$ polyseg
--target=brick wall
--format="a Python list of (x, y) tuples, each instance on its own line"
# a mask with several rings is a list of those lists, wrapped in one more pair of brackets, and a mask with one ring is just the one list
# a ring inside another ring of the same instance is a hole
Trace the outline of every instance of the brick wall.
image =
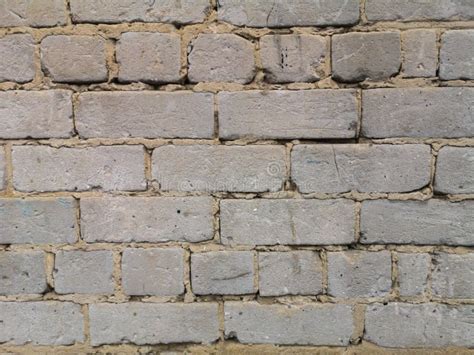
[(5, 353), (172, 353), (351, 354), (372, 353), (467, 354), (474, 345), (474, 4), (469, 0), (155, 0), (0, 0), (0, 352)]

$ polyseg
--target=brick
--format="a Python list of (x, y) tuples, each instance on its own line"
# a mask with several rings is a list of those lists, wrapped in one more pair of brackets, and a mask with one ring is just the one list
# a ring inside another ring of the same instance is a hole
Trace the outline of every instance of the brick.
[(175, 92), (170, 93), (150, 91), (139, 91), (137, 92), (97, 92), (80, 94), (76, 114), (76, 123), (79, 135), (85, 138), (103, 137), (118, 138), (136, 137), (153, 138), (212, 138), (214, 130), (214, 118), (213, 95), (209, 93)]
[(297, 185), (299, 191), (303, 193), (341, 193), (350, 191), (369, 192), (407, 192), (420, 189), (430, 183), (430, 169), (431, 151), (430, 146), (417, 144), (395, 145), (346, 144), (330, 145), (318, 144), (316, 145), (297, 145), (293, 147), (291, 158), (292, 163), (291, 172), (292, 181)]
[(450, 147), (449, 146), (441, 149), (438, 154), (434, 187), (437, 192), (449, 194), (453, 194), (474, 193), (474, 148), (464, 147)]
[(322, 345), (347, 346), (353, 331), (353, 314), (351, 305), (337, 304), (328, 304), (320, 305), (310, 304), (298, 306), (294, 305), (261, 305), (255, 302), (225, 302), (224, 308), (225, 316), (225, 338), (235, 338), (241, 343), (260, 343), (290, 345)]
[(33, 199), (29, 198), (22, 199), (18, 198), (0, 198), (0, 240), (0, 244), (70, 244), (75, 243), (77, 239), (76, 222), (76, 211), (74, 199), (70, 198), (48, 198), (38, 197)]
[(228, 295), (237, 294), (246, 294), (255, 293), (256, 289), (254, 283), (255, 274), (254, 265), (254, 253), (245, 251), (234, 251), (230, 252), (222, 251), (216, 252), (194, 253), (191, 256), (191, 280), (193, 293), (198, 295), (219, 294)]
[(436, 77), (438, 58), (437, 36), (435, 30), (416, 29), (403, 32), (402, 35), (403, 61), (403, 75), (406, 77)]
[(474, 263), (474, 253), (471, 253), (460, 255), (441, 253), (434, 257), (433, 262), (435, 266), (432, 276), (432, 287), (433, 295), (444, 299), (448, 298), (463, 299), (472, 299), (474, 296), (474, 271), (473, 267)]
[(362, 297), (382, 297), (387, 295), (390, 291), (392, 283), (391, 276), (391, 255), (389, 251), (371, 252), (354, 250), (346, 252), (331, 252), (327, 253), (328, 263), (328, 294), (335, 297), (347, 298)]
[(253, 192), (276, 191), (280, 190), (286, 177), (285, 150), (283, 146), (258, 145), (240, 146), (204, 145), (190, 145), (186, 146), (168, 145), (154, 149), (152, 160), (152, 175), (160, 184), (162, 190), (167, 191), (171, 190), (184, 191), (218, 191), (241, 192)]
[(318, 253), (311, 251), (302, 250), (291, 252), (259, 252), (259, 294), (262, 296), (304, 295), (315, 295), (322, 292), (322, 264)]
[(13, 1), (5, 0), (0, 1), (0, 27), (26, 26), (37, 27), (51, 27), (66, 24), (66, 3), (62, 0), (43, 0), (39, 1), (35, 0), (15, 0)]
[(474, 19), (474, 7), (470, 1), (460, 0), (435, 0), (423, 1), (401, 0), (367, 0), (365, 7), (367, 17), (369, 21), (379, 21), (383, 20), (390, 21), (423, 21), (436, 20), (440, 21), (445, 20), (469, 20)]
[(6, 166), (5, 151), (3, 146), (0, 146), (0, 191), (4, 189), (6, 186), (6, 177), (7, 179), (6, 172)]
[(376, 201), (366, 201), (362, 202), (361, 219), (361, 244), (405, 244), (428, 245), (459, 245), (470, 246), (474, 245), (474, 222), (471, 218), (474, 214), (474, 203), (470, 201), (455, 203), (443, 200), (413, 201), (393, 201), (380, 200)]
[(181, 79), (180, 71), (181, 67), (180, 36), (176, 34), (162, 33), (138, 32), (129, 32), (121, 35), (117, 45), (116, 56), (119, 69), (118, 80), (124, 82), (131, 82), (138, 81), (156, 84), (172, 82), (177, 82)]
[(433, 138), (440, 137), (450, 138), (469, 137), (474, 135), (474, 121), (472, 117), (471, 107), (465, 103), (474, 101), (474, 88), (446, 88), (411, 88), (389, 89), (377, 89), (364, 91), (362, 99), (363, 110), (362, 125), (362, 135), (366, 137), (377, 138), (404, 137), (429, 137)]
[(111, 251), (76, 251), (60, 251), (56, 253), (54, 271), (54, 279), (55, 291), (59, 294), (77, 293), (82, 294), (111, 294), (114, 292), (113, 269), (113, 255)]
[(209, 0), (151, 1), (135, 0), (70, 0), (73, 23), (110, 23), (133, 22), (157, 22), (181, 24), (188, 24), (202, 22), (205, 18), (208, 11), (210, 11), (210, 4)]
[[(0, 82), (11, 81), (21, 83), (25, 83), (33, 80), (35, 76), (35, 66), (34, 59), (35, 43), (33, 37), (27, 34), (15, 34), (11, 35), (8, 35), (0, 39)], [(0, 15), (0, 24), (1, 22), (1, 13)]]
[(0, 137), (8, 139), (23, 138), (67, 138), (73, 135), (73, 130), (72, 95), (70, 91), (62, 90), (48, 90), (44, 91), (5, 91), (0, 93)]
[(106, 191), (123, 190), (146, 190), (144, 159), (144, 152), (142, 146), (108, 146), (81, 148), (54, 148), (46, 146), (13, 146), (13, 165), (14, 169), (13, 180), (14, 187), (20, 191), (84, 191), (98, 189)]
[(474, 305), (463, 305), (455, 306), (431, 303), (419, 304), (389, 303), (389, 305), (377, 304), (368, 305), (365, 317), (365, 340), (383, 347), (394, 347), (401, 348), (424, 347), (428, 348), (454, 346), (472, 347), (474, 343), (474, 328), (470, 320), (474, 311)]
[(25, 294), (39, 294), (45, 292), (47, 288), (45, 266), (45, 253), (42, 251), (32, 251), (18, 252), (2, 251), (0, 254), (0, 295)]
[(347, 82), (358, 82), (366, 80), (385, 80), (397, 74), (400, 70), (401, 58), (401, 51), (400, 34), (397, 32), (376, 32), (372, 33), (350, 33), (332, 36), (332, 62), (333, 78), (338, 81)]
[(284, 0), (269, 1), (237, 0), (219, 0), (218, 15), (219, 20), (231, 23), (238, 26), (261, 27), (278, 27), (311, 26), (346, 25), (356, 24), (359, 20), (359, 1), (355, 0), (297, 0), (289, 2)]
[(98, 36), (89, 36), (75, 35), (71, 36), (63, 35), (51, 35), (42, 40), (41, 45), (41, 59), (43, 71), (55, 82), (66, 83), (90, 83), (107, 81), (108, 75), (105, 52), (105, 40)]
[(216, 303), (170, 304), (157, 304), (130, 302), (131, 303), (114, 304), (104, 303), (90, 305), (90, 322), (91, 344), (95, 346), (106, 344), (131, 343), (139, 345), (165, 343), (211, 343), (219, 338), (218, 307)]
[(81, 198), (81, 231), (85, 242), (166, 242), (170, 241), (183, 242), (198, 242), (213, 239), (213, 199), (208, 197), (186, 197), (182, 198), (166, 197), (118, 197)]
[[(474, 30), (456, 30), (454, 31), (446, 31), (441, 38), (440, 63), (440, 70), (439, 75), (441, 80), (470, 79), (474, 79), (474, 67), (472, 63), (474, 56)], [(472, 18), (474, 19), (474, 5), (471, 5)]]
[(260, 54), (265, 75), (266, 80), (272, 83), (305, 82), (313, 82), (321, 79), (328, 75), (328, 50), (329, 46), (326, 37), (302, 34), (300, 35), (269, 35), (265, 36), (260, 39)]
[(414, 296), (421, 295), (426, 291), (427, 287), (428, 274), (429, 274), (431, 259), (430, 255), (425, 253), (398, 253), (398, 271), (399, 291), (401, 296)]
[(252, 81), (256, 71), (254, 55), (254, 45), (249, 41), (239, 36), (232, 34), (201, 34), (191, 42), (188, 57), (188, 77), (191, 82), (235, 82), (244, 84)]
[(349, 244), (354, 242), (355, 209), (354, 202), (349, 200), (320, 200), (300, 199), (286, 200), (256, 199), (254, 200), (221, 200), (220, 207), (220, 219), (221, 243), (228, 245), (240, 244), (253, 245), (316, 245)]
[(217, 95), (219, 111), (219, 137), (226, 139), (232, 139), (249, 137), (260, 138), (277, 138), (282, 139), (305, 138), (355, 138), (358, 122), (358, 114), (357, 103), (354, 90), (315, 90), (293, 91), (279, 90), (273, 91), (221, 92)]
[(176, 296), (184, 293), (184, 253), (183, 249), (154, 249), (125, 249), (122, 258), (122, 284), (123, 290), (126, 295), (144, 295), (167, 296)]

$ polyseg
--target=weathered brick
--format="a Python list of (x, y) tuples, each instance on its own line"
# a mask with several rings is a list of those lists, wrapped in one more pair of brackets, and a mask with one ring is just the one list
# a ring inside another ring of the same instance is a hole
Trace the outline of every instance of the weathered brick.
[(354, 190), (362, 192), (408, 192), (422, 188), (430, 182), (430, 168), (431, 150), (429, 145), (408, 144), (404, 145), (378, 145), (358, 144), (318, 145), (297, 145), (293, 148), (291, 158), (292, 163), (291, 176), (299, 191), (303, 193), (317, 192), (322, 193), (340, 193)]
[[(3, 190), (6, 186), (6, 164), (4, 147), (0, 145), (0, 190)], [(1, 222), (1, 218), (0, 220)]]
[(399, 291), (401, 296), (414, 296), (421, 295), (426, 291), (428, 276), (430, 268), (430, 255), (425, 253), (398, 253), (398, 271)]
[(80, 305), (69, 302), (59, 302), (46, 301), (42, 302), (0, 302), (0, 343), (7, 342), (16, 345), (70, 345), (75, 343), (84, 341), (84, 336), (83, 317), (81, 313)]
[(255, 74), (254, 45), (249, 41), (239, 36), (232, 34), (201, 34), (191, 42), (188, 58), (189, 65), (188, 72), (188, 77), (191, 82), (235, 82), (244, 84), (251, 82)]
[(455, 306), (431, 303), (423, 304), (388, 303), (388, 305), (378, 304), (367, 305), (365, 319), (365, 340), (384, 347), (422, 347), (431, 348), (436, 347), (459, 346), (474, 347), (474, 328), (471, 321), (474, 310), (474, 305), (461, 305)]
[(155, 249), (125, 249), (122, 258), (122, 285), (124, 293), (128, 295), (143, 295), (170, 296), (181, 295), (184, 291), (184, 253), (183, 249)]
[(260, 39), (260, 54), (265, 75), (266, 80), (272, 83), (303, 82), (311, 82), (319, 80), (328, 75), (328, 42), (326, 37), (302, 34), (298, 35), (269, 35), (265, 36)]
[(260, 343), (306, 345), (324, 345), (347, 346), (353, 331), (353, 314), (351, 306), (342, 304), (309, 305), (261, 305), (255, 302), (225, 302), (224, 308), (225, 316), (225, 337), (230, 338), (235, 338), (242, 343)]
[(376, 89), (364, 91), (362, 99), (363, 110), (362, 125), (362, 135), (367, 137), (376, 138), (403, 137), (444, 137), (449, 138), (468, 137), (474, 135), (474, 122), (471, 107), (468, 103), (474, 101), (474, 88), (446, 87), (444, 88), (410, 88), (388, 89)]
[(357, 103), (354, 90), (315, 90), (293, 91), (280, 90), (273, 91), (222, 92), (218, 94), (219, 118), (219, 137), (226, 139), (233, 139), (245, 137), (290, 139), (297, 138), (353, 138), (356, 134), (358, 118)]
[(318, 253), (311, 251), (302, 250), (291, 252), (259, 252), (259, 294), (262, 296), (303, 295), (315, 295), (322, 292), (322, 264)]
[(53, 244), (74, 243), (77, 239), (76, 231), (75, 208), (75, 201), (71, 198), (41, 198), (32, 199), (4, 198), (0, 198), (0, 244)]
[(437, 68), (438, 58), (437, 36), (435, 30), (416, 29), (403, 32), (402, 35), (403, 61), (402, 67), (403, 69), (403, 75), (406, 77), (435, 77)]
[(474, 148), (452, 147), (444, 147), (439, 152), (437, 162), (435, 181), (434, 187), (436, 191), (443, 193), (451, 194), (474, 193)]
[(332, 36), (332, 61), (333, 79), (344, 82), (357, 82), (367, 80), (385, 80), (398, 73), (400, 69), (401, 59), (401, 49), (400, 34), (397, 32), (376, 32), (372, 33), (350, 33)]
[(474, 263), (474, 253), (460, 255), (441, 253), (435, 256), (433, 262), (435, 266), (432, 276), (432, 288), (434, 296), (442, 298), (472, 299), (474, 296), (474, 271), (473, 267)]
[(230, 252), (222, 251), (216, 252), (194, 253), (191, 256), (191, 280), (193, 293), (198, 295), (217, 294), (231, 295), (232, 294), (248, 294), (256, 292), (254, 281), (255, 276), (254, 263), (254, 253), (245, 251), (232, 251)]
[(42, 251), (27, 251), (23, 252), (9, 251), (2, 251), (0, 254), (0, 294), (4, 295), (19, 294), (37, 294), (42, 293), (47, 289), (45, 266), (45, 253)]
[(93, 346), (105, 344), (130, 343), (141, 345), (145, 344), (172, 343), (211, 343), (219, 338), (218, 307), (216, 303), (172, 304), (156, 304), (132, 302), (131, 303), (113, 304), (90, 304), (90, 322), (91, 342)]
[(366, 201), (362, 202), (361, 219), (361, 243), (368, 244), (397, 244), (438, 245), (442, 244), (451, 245), (461, 245), (470, 246), (474, 245), (474, 221), (472, 217), (474, 213), (474, 204), (471, 200), (457, 203), (441, 200), (415, 201), (396, 201), (378, 200), (376, 201)]
[(136, 92), (102, 92), (84, 93), (80, 95), (76, 112), (76, 123), (79, 135), (85, 138), (102, 137), (119, 138), (134, 137), (157, 138), (212, 138), (214, 129), (214, 118), (213, 95), (209, 93), (175, 92), (170, 93), (147, 91), (140, 91)]
[(77, 293), (82, 294), (110, 294), (114, 292), (113, 269), (113, 256), (111, 251), (76, 251), (60, 251), (56, 253), (54, 269), (54, 281), (55, 291), (59, 294)]
[(51, 27), (66, 24), (66, 3), (62, 0), (2, 0), (0, 3), (0, 27), (24, 26), (41, 27)]
[(222, 200), (220, 205), (221, 241), (224, 244), (270, 245), (283, 244), (296, 245), (300, 244), (307, 245), (349, 244), (354, 242), (355, 209), (353, 200), (317, 200), (303, 199), (284, 200), (256, 199), (254, 200)]
[(66, 138), (72, 136), (73, 130), (72, 95), (70, 91), (62, 90), (48, 90), (44, 91), (8, 91), (0, 92), (0, 137), (9, 139), (22, 138)]
[(327, 254), (328, 262), (328, 294), (332, 296), (345, 298), (362, 297), (379, 297), (386, 296), (390, 291), (392, 282), (391, 279), (391, 255), (389, 251), (372, 252), (354, 250), (346, 252), (330, 252)]
[(284, 146), (256, 145), (243, 146), (191, 145), (186, 146), (168, 145), (154, 149), (152, 160), (152, 170), (153, 176), (160, 184), (162, 190), (197, 191), (259, 192), (280, 190), (286, 177), (285, 150)]
[(105, 50), (105, 41), (102, 37), (96, 36), (90, 36), (74, 35), (70, 36), (64, 35), (51, 35), (42, 40), (41, 45), (41, 59), (43, 71), (55, 82), (87, 83), (91, 82), (102, 82), (107, 80), (108, 74), (106, 63)]
[(227, 22), (240, 26), (259, 27), (277, 27), (310, 26), (347, 25), (358, 23), (359, 18), (359, 1), (355, 0), (296, 0), (289, 2), (285, 0), (268, 1), (240, 0), (219, 0), (218, 19)]
[[(4, 37), (0, 39), (0, 82), (9, 81), (21, 83), (25, 83), (33, 80), (35, 75), (34, 50), (34, 46), (35, 44), (32, 36), (27, 34), (12, 34)], [(1, 14), (0, 16), (0, 23), (1, 21)]]
[(80, 23), (99, 23), (142, 22), (159, 22), (181, 24), (186, 24), (202, 22), (210, 8), (210, 4), (209, 0), (166, 0), (154, 1), (132, 0), (70, 0), (73, 22)]
[(198, 242), (213, 239), (213, 199), (208, 197), (187, 197), (183, 198), (165, 197), (101, 197), (99, 198), (81, 198), (81, 230), (84, 240), (88, 242), (166, 242), (170, 241), (189, 242)]
[[(473, 63), (474, 53), (474, 30), (457, 30), (453, 31), (448, 31), (443, 34), (441, 38), (440, 63), (440, 70), (439, 75), (441, 80), (470, 79), (474, 79), (474, 67)], [(472, 6), (472, 16), (474, 19), (474, 3)]]
[(144, 152), (142, 146), (108, 146), (81, 148), (54, 148), (46, 146), (13, 146), (13, 164), (14, 168), (13, 179), (14, 187), (20, 191), (82, 191), (96, 189), (101, 189), (106, 191), (119, 190), (144, 190), (146, 187), (144, 161)]
[(176, 34), (143, 32), (129, 32), (121, 35), (120, 39), (117, 44), (116, 55), (119, 70), (118, 79), (123, 82), (129, 82), (140, 81), (155, 84), (171, 82), (177, 82), (181, 79), (180, 72), (181, 65), (180, 42), (180, 36)]

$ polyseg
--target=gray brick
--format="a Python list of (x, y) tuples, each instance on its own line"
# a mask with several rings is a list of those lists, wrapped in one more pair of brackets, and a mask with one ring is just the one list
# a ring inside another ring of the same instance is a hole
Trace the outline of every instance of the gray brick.
[(273, 245), (279, 244), (300, 245), (316, 245), (349, 244), (354, 242), (355, 209), (353, 200), (314, 200), (304, 199), (284, 200), (256, 199), (254, 200), (222, 200), (220, 205), (221, 239), (222, 244)]
[(102, 92), (84, 93), (80, 95), (76, 112), (76, 123), (79, 135), (85, 138), (101, 137), (120, 138), (134, 137), (157, 138), (212, 138), (214, 129), (214, 118), (213, 95), (209, 93), (175, 92), (170, 93), (149, 91), (140, 91), (136, 92)]
[(153, 176), (160, 184), (162, 190), (195, 191), (261, 192), (268, 191), (277, 191), (281, 189), (286, 176), (285, 151), (284, 146), (259, 145), (237, 146), (207, 145), (189, 145), (185, 146), (167, 145), (154, 150), (152, 160), (152, 170)]
[(474, 271), (473, 267), (474, 263), (474, 253), (470, 253), (461, 255), (441, 253), (435, 256), (433, 262), (435, 266), (432, 276), (432, 285), (433, 295), (444, 299), (448, 298), (465, 299), (470, 299), (474, 298)]
[(234, 251), (230, 252), (222, 251), (216, 252), (194, 253), (191, 256), (191, 277), (193, 293), (198, 295), (217, 294), (231, 295), (234, 294), (246, 294), (255, 293), (256, 289), (254, 283), (255, 274), (254, 265), (254, 253), (245, 251)]
[(16, 0), (12, 1), (4, 0), (1, 2), (0, 21), (0, 27), (26, 26), (39, 27), (51, 27), (66, 24), (66, 3), (62, 0)]
[(117, 44), (116, 56), (119, 67), (118, 79), (123, 82), (129, 82), (140, 81), (155, 84), (171, 82), (178, 82), (180, 79), (181, 57), (180, 48), (180, 35), (169, 33), (129, 32), (121, 35), (120, 39)]
[(322, 292), (322, 264), (318, 252), (302, 250), (291, 252), (259, 252), (259, 294), (262, 296), (303, 295), (315, 295)]
[(192, 343), (211, 343), (219, 338), (218, 307), (216, 303), (170, 304), (155, 304), (132, 302), (131, 303), (113, 304), (90, 304), (90, 322), (91, 342), (93, 346), (105, 344), (130, 343), (141, 345), (147, 344)]
[(318, 145), (297, 145), (293, 147), (291, 158), (292, 163), (291, 172), (292, 179), (301, 193), (341, 193), (350, 191), (371, 192), (407, 192), (420, 189), (430, 183), (430, 169), (431, 151), (430, 146), (416, 144), (392, 145), (346, 144), (332, 145), (316, 144)]
[(325, 77), (328, 75), (328, 53), (329, 44), (326, 37), (302, 34), (298, 35), (269, 35), (265, 36), (260, 39), (260, 54), (265, 75), (266, 80), (272, 83), (303, 82), (313, 82)]
[[(34, 50), (34, 40), (32, 36), (27, 34), (14, 34), (12, 35), (8, 35), (0, 39), (0, 82), (11, 81), (21, 83), (25, 83), (33, 80), (35, 76)], [(1, 22), (1, 13), (0, 15), (0, 24)]]
[(232, 34), (201, 34), (191, 42), (188, 57), (188, 77), (191, 82), (235, 82), (244, 84), (252, 81), (256, 71), (254, 55), (254, 45), (249, 41), (239, 36)]
[(104, 197), (96, 198), (81, 198), (81, 229), (84, 241), (91, 242), (165, 242), (171, 241), (184, 242), (198, 242), (213, 239), (213, 199), (208, 197), (185, 197), (181, 198), (167, 197)]
[(0, 137), (9, 139), (22, 138), (69, 138), (73, 133), (72, 95), (70, 91), (62, 90), (47, 90), (45, 91), (5, 91), (0, 93)]
[(332, 36), (332, 61), (333, 79), (344, 82), (357, 82), (367, 80), (385, 80), (398, 73), (400, 69), (401, 59), (401, 49), (400, 34), (397, 32), (376, 32), (372, 33), (350, 33)]
[(335, 305), (329, 304), (320, 305), (310, 304), (298, 306), (294, 305), (261, 305), (255, 302), (225, 302), (224, 310), (225, 314), (225, 337), (230, 338), (235, 338), (242, 343), (260, 343), (290, 345), (322, 345), (347, 346), (353, 331), (353, 314), (351, 305), (339, 304)]
[(474, 221), (472, 217), (474, 213), (474, 203), (470, 201), (455, 203), (442, 200), (414, 201), (395, 201), (380, 200), (376, 201), (366, 201), (362, 202), (361, 219), (361, 243), (367, 244), (371, 243), (378, 244), (406, 244), (429, 245), (461, 245), (470, 246), (474, 245)]
[(184, 293), (184, 253), (183, 249), (154, 249), (125, 249), (122, 258), (122, 286), (125, 294), (130, 295), (176, 296)]
[[(474, 67), (473, 63), (474, 53), (474, 30), (458, 30), (454, 31), (448, 31), (443, 34), (441, 38), (440, 65), (440, 70), (439, 75), (441, 80), (470, 79), (474, 79)], [(474, 3), (472, 6), (472, 16), (474, 19)]]
[(438, 58), (437, 36), (435, 30), (416, 29), (403, 32), (402, 35), (403, 61), (403, 75), (406, 77), (436, 77)]
[(113, 269), (113, 256), (111, 251), (76, 251), (60, 251), (56, 253), (54, 271), (54, 281), (55, 291), (59, 294), (77, 293), (82, 294), (110, 294), (114, 292)]
[(219, 0), (218, 19), (238, 26), (261, 27), (283, 27), (306, 26), (348, 25), (357, 23), (359, 19), (359, 1), (355, 0), (296, 0), (289, 2), (285, 0), (268, 1), (240, 0)]
[(401, 296), (414, 296), (421, 295), (426, 291), (427, 285), (427, 281), (430, 268), (430, 255), (425, 253), (398, 253), (398, 272), (399, 290)]
[(71, 36), (65, 35), (51, 35), (42, 40), (41, 45), (41, 58), (43, 71), (55, 82), (87, 83), (100, 82), (106, 81), (108, 77), (105, 52), (105, 41), (102, 37), (96, 36), (89, 36), (75, 35)]
[(453, 194), (474, 193), (474, 148), (464, 147), (445, 147), (440, 150), (438, 155), (434, 188), (437, 191), (442, 193)]
[(2, 251), (0, 254), (0, 294), (4, 295), (19, 294), (39, 294), (44, 292), (47, 288), (45, 267), (45, 253), (42, 251), (27, 251), (23, 252), (9, 251)]
[(465, 305), (453, 306), (433, 303), (423, 304), (388, 303), (389, 305), (377, 304), (368, 305), (365, 318), (365, 340), (383, 347), (397, 347), (402, 348), (423, 347), (428, 348), (454, 346), (474, 347), (474, 328), (471, 321), (474, 310), (474, 305)]
[(330, 252), (327, 254), (328, 262), (328, 294), (332, 296), (345, 298), (364, 297), (382, 297), (387, 295), (390, 291), (392, 283), (391, 278), (391, 255), (389, 251), (371, 252), (354, 250), (345, 252)]
[(20, 191), (83, 191), (97, 189), (101, 189), (105, 191), (120, 190), (146, 190), (144, 159), (144, 152), (142, 146), (108, 146), (81, 148), (54, 148), (46, 146), (13, 146), (13, 165), (14, 169), (13, 178), (14, 187)]
[[(6, 177), (7, 179), (6, 172), (6, 163), (4, 147), (0, 145), (0, 191), (4, 189), (6, 186)], [(1, 218), (0, 220), (1, 222)]]
[(49, 198), (37, 197), (33, 199), (5, 198), (0, 199), (0, 244), (53, 244), (74, 243), (77, 239), (76, 230), (75, 203), (72, 198)]
[(315, 90), (293, 91), (280, 90), (272, 91), (222, 92), (218, 94), (219, 118), (219, 134), (222, 139), (233, 139), (245, 137), (290, 139), (297, 138), (352, 138), (356, 135), (358, 116), (357, 103), (354, 90)]
[(474, 122), (470, 102), (474, 102), (474, 88), (446, 87), (442, 88), (410, 88), (388, 89), (376, 89), (364, 91), (362, 99), (362, 135), (366, 137), (377, 138), (402, 137), (444, 137), (448, 138), (469, 137), (474, 135)]

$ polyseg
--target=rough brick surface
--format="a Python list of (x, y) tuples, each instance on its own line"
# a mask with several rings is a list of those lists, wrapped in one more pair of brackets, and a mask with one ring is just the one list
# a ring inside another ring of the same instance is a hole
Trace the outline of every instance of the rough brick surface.
[(6, 168), (5, 151), (3, 146), (0, 146), (0, 191), (4, 189), (6, 185), (5, 178), (6, 180)]
[(442, 193), (455, 194), (474, 193), (474, 148), (443, 147), (439, 152), (437, 160), (435, 183), (435, 190)]
[(62, 0), (43, 0), (39, 1), (31, 0), (2, 0), (0, 3), (0, 27), (22, 26), (43, 27), (52, 27), (58, 25), (62, 25), (66, 24), (66, 3)]
[(399, 291), (401, 296), (413, 296), (422, 295), (427, 289), (431, 258), (429, 254), (421, 253), (398, 253), (398, 271)]
[(459, 255), (440, 253), (434, 257), (433, 262), (435, 266), (432, 277), (432, 287), (434, 296), (442, 298), (460, 298), (469, 299), (474, 297), (474, 271), (473, 267), (474, 263), (474, 253)]
[(430, 30), (419, 29), (402, 32), (403, 65), (402, 66), (404, 76), (409, 77), (432, 77), (436, 76), (438, 57), (437, 36), (435, 30)]
[[(441, 38), (440, 67), (440, 78), (444, 80), (465, 79), (474, 79), (474, 66), (472, 63), (474, 55), (474, 30), (460, 30), (458, 31), (448, 31), (443, 34)], [(473, 18), (474, 16), (474, 9), (473, 11)]]
[(32, 81), (35, 75), (34, 52), (34, 40), (32, 36), (25, 34), (15, 34), (13, 35), (9, 35), (1, 39), (0, 40), (0, 82), (11, 81), (21, 83)]
[(0, 295), (25, 294), (36, 294), (43, 293), (47, 287), (46, 281), (45, 258), (45, 253), (41, 251), (11, 252), (2, 251), (0, 254)]

